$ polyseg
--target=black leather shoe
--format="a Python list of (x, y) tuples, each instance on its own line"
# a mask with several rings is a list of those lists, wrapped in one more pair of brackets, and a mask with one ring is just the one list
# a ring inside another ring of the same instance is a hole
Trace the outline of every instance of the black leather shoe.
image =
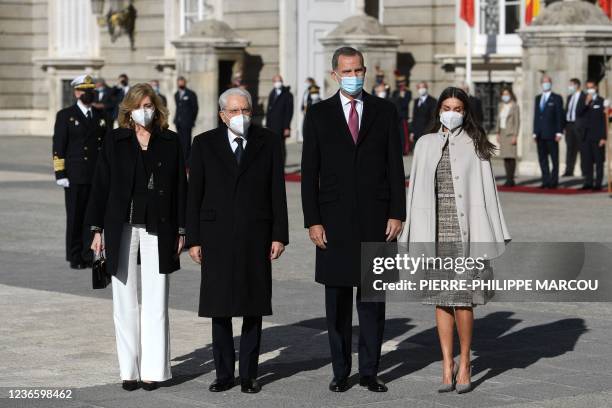
[(330, 391), (335, 392), (345, 392), (350, 388), (349, 386), (348, 379), (346, 378), (338, 379), (334, 378), (330, 383), (329, 388)]
[(138, 381), (134, 380), (132, 381), (123, 381), (122, 384), (122, 388), (127, 391), (133, 391), (137, 389), (138, 389)]
[(214, 392), (221, 392), (226, 391), (232, 388), (235, 384), (235, 380), (236, 379), (232, 378), (227, 380), (222, 380), (216, 379), (209, 387), (209, 391)]
[(256, 379), (241, 379), (241, 392), (246, 393), (253, 394), (257, 393), (261, 391), (261, 386), (257, 381)]
[(86, 269), (86, 265), (83, 263), (71, 262), (70, 264), (70, 268), (73, 269)]
[(359, 382), (360, 386), (367, 387), (369, 391), (376, 392), (387, 392), (388, 389), (384, 382), (377, 376), (362, 376)]
[(158, 388), (159, 387), (159, 383), (157, 382), (142, 382), (142, 386), (143, 390), (148, 391), (152, 391)]

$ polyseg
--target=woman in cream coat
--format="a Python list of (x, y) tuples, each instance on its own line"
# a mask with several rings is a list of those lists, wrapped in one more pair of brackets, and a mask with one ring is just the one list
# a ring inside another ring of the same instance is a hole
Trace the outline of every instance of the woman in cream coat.
[[(408, 243), (410, 253), (420, 252), (420, 245), (433, 243), (438, 257), (451, 255), (457, 257), (464, 256), (494, 258), (502, 253), (506, 242), (510, 240), (498, 197), (490, 160), (496, 147), (487, 140), (485, 132), (475, 120), (469, 106), (467, 94), (459, 88), (451, 87), (443, 91), (438, 101), (432, 133), (422, 136), (416, 144), (410, 177), (407, 205), (406, 225), (398, 241)], [(471, 390), (471, 374), (470, 353), (473, 325), (473, 306), (487, 302), (491, 294), (480, 291), (456, 290), (450, 291), (427, 292), (424, 303), (436, 305), (436, 319), (443, 360), (443, 380), (438, 392), (466, 392)], [(462, 279), (485, 279), (485, 273), (491, 273), (489, 262), (485, 261), (486, 268), (476, 272), (463, 274)], [(453, 358), (453, 337), (456, 324), (460, 342), (460, 360), (458, 365)], [(437, 270), (430, 272), (439, 275), (446, 273), (446, 279), (458, 279), (454, 269), (449, 272)]]
[(500, 148), (500, 157), (504, 159), (506, 175), (506, 181), (504, 185), (511, 187), (515, 185), (514, 177), (516, 168), (517, 148), (517, 143), (520, 126), (520, 111), (515, 96), (510, 88), (503, 88), (501, 94), (501, 99), (498, 111), (498, 116), (495, 131)]

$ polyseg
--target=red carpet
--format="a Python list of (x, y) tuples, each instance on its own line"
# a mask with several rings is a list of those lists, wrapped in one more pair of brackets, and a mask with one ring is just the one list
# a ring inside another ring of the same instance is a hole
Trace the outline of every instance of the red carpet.
[[(509, 187), (501, 185), (498, 185), (498, 191), (505, 192), (511, 192), (530, 193), (541, 194), (564, 195), (589, 194), (608, 192), (605, 189), (597, 192), (594, 192), (590, 190), (580, 190), (576, 188), (568, 188), (560, 187), (556, 189), (543, 189), (538, 187), (528, 186), (519, 186)], [(301, 173), (285, 173), (285, 180), (288, 182), (301, 182)], [(408, 187), (408, 180), (406, 183)]]

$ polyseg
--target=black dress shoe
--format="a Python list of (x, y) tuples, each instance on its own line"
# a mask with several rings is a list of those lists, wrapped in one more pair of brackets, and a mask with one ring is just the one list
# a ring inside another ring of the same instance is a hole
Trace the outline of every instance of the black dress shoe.
[(221, 392), (226, 391), (232, 388), (235, 384), (235, 380), (236, 379), (232, 378), (227, 380), (222, 380), (216, 379), (209, 387), (209, 391), (214, 392)]
[(359, 384), (364, 387), (367, 387), (369, 391), (376, 392), (387, 392), (388, 389), (384, 382), (377, 376), (361, 376)]
[(257, 393), (261, 391), (261, 386), (257, 381), (256, 379), (241, 379), (241, 392), (246, 393), (253, 394)]
[(589, 185), (585, 185), (587, 184), (584, 185), (578, 189), (582, 190), (591, 190), (593, 187)]
[(133, 391), (137, 389), (138, 387), (138, 381), (134, 380), (132, 381), (123, 381), (122, 384), (122, 388), (127, 391)]
[(348, 379), (346, 378), (338, 379), (334, 378), (330, 383), (329, 388), (330, 391), (335, 392), (345, 392), (350, 388), (349, 386)]
[(142, 386), (143, 390), (148, 391), (152, 391), (160, 387), (158, 382), (142, 382)]
[(83, 263), (75, 262), (71, 262), (70, 264), (70, 268), (73, 269), (86, 269), (87, 266)]

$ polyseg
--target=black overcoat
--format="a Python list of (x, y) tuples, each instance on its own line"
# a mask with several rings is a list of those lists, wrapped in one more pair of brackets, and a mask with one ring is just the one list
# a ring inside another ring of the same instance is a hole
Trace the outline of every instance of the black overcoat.
[(284, 130), (290, 128), (293, 115), (293, 97), (289, 87), (283, 87), (279, 95), (276, 95), (276, 91), (274, 88), (270, 93), (268, 99), (268, 103), (266, 115), (266, 127), (283, 137), (284, 137)]
[(302, 159), (302, 201), (305, 228), (321, 223), (326, 231), (327, 249), (316, 249), (316, 281), (329, 286), (360, 286), (360, 262), (361, 242), (384, 242), (388, 218), (404, 220), (406, 215), (405, 181), (399, 131), (397, 110), (391, 102), (370, 95), (363, 91), (363, 112), (357, 145), (353, 140), (344, 115), (339, 94), (312, 106), (306, 113)]
[[(110, 133), (99, 156), (85, 219), (87, 225), (103, 228), (108, 272), (116, 274), (123, 227), (127, 220), (132, 196), (135, 168), (137, 161), (138, 147), (134, 130), (126, 128), (117, 128)], [(155, 165), (153, 170), (154, 188), (151, 196), (154, 197), (152, 213), (157, 215), (157, 227), (160, 273), (167, 274), (180, 269), (179, 258), (176, 253), (179, 231), (184, 233), (187, 186), (186, 175), (181, 146), (176, 133), (169, 130), (158, 129), (153, 131), (154, 140), (149, 145), (148, 154)]]
[(269, 130), (254, 125), (248, 130), (247, 143), (239, 166), (228, 142), (227, 127), (223, 126), (196, 136), (192, 147), (187, 212), (187, 243), (189, 247), (196, 245), (201, 246), (203, 259), (201, 270), (202, 277), (200, 295), (199, 316), (206, 317), (259, 316), (271, 314), (271, 262), (269, 257), (272, 240), (288, 244), (288, 219), (280, 137)]

